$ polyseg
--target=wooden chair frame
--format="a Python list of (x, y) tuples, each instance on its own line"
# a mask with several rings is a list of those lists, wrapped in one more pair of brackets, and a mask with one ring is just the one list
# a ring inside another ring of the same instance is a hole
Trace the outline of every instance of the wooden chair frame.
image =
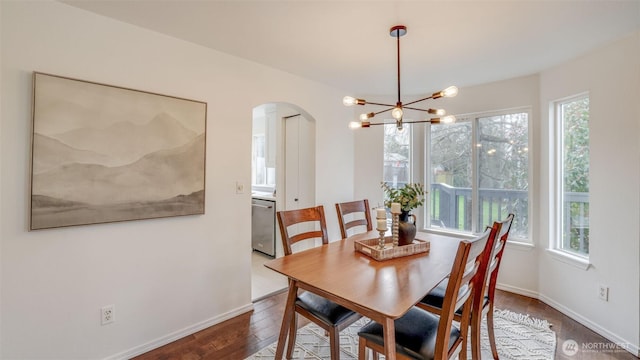
[[(317, 206), (317, 207), (277, 212), (277, 216), (284, 250), (285, 256), (292, 254), (292, 245), (301, 241), (316, 238), (322, 239), (322, 244), (328, 244), (328, 236), (323, 206)], [(311, 312), (296, 304), (295, 308), (295, 312), (303, 316), (321, 327), (329, 337), (331, 356), (331, 360), (337, 360), (340, 358), (339, 353), (339, 332), (346, 328), (363, 316), (355, 312), (340, 323), (335, 326), (326, 322)], [(297, 317), (294, 313), (289, 331), (286, 358), (291, 359), (296, 340), (297, 328)], [(320, 230), (313, 230), (290, 235), (289, 226), (309, 221), (318, 222), (320, 226)]]
[[(460, 242), (447, 287), (442, 308), (439, 315), (440, 316), (435, 345), (435, 359), (441, 360), (453, 358), (459, 356), (462, 360), (466, 359), (466, 351), (467, 335), (469, 327), (472, 301), (476, 290), (477, 278), (482, 275), (480, 269), (482, 258), (489, 243), (493, 244), (496, 234), (492, 229), (487, 229), (483, 234), (469, 241), (465, 240)], [(377, 360), (379, 353), (384, 353), (384, 347), (365, 338), (359, 337), (359, 360), (365, 360), (367, 347), (372, 349), (374, 357)], [(453, 344), (449, 344), (449, 336), (457, 309), (462, 309), (462, 315), (460, 319), (460, 336)], [(402, 354), (397, 354), (398, 359), (408, 359)]]
[[(367, 231), (373, 230), (373, 227), (370, 210), (368, 199), (354, 201), (335, 204), (338, 217), (341, 234), (343, 239), (347, 237), (347, 231), (352, 228), (358, 226), (365, 226)], [(359, 213), (364, 212), (364, 219), (357, 219), (350, 221), (345, 221), (345, 216), (350, 214)]]
[[(471, 308), (470, 321), (471, 333), (472, 359), (481, 359), (480, 348), (480, 332), (482, 319), (486, 314), (490, 344), (494, 359), (498, 360), (498, 357), (493, 326), (493, 303), (499, 266), (514, 216), (513, 214), (509, 214), (506, 220), (495, 222), (491, 228), (493, 235), (491, 241), (487, 243), (487, 247), (482, 256), (479, 271), (480, 276), (477, 277), (475, 286), (477, 290), (474, 295)], [(442, 309), (420, 301), (416, 306), (436, 314), (440, 314)], [(462, 316), (458, 310), (453, 318), (460, 322)], [(486, 296), (489, 300), (484, 300)]]
[[(498, 274), (503, 254), (505, 247), (515, 215), (510, 213), (506, 219), (500, 222), (500, 231), (496, 238), (495, 245), (493, 248), (491, 261), (488, 267), (488, 284), (486, 284), (486, 302), (483, 297), (482, 313), (479, 317), (481, 322), (483, 316), (486, 315), (487, 321), (488, 336), (493, 357), (495, 360), (499, 360), (495, 339), (493, 315), (494, 311), (494, 300)], [(478, 324), (478, 333), (480, 329)]]

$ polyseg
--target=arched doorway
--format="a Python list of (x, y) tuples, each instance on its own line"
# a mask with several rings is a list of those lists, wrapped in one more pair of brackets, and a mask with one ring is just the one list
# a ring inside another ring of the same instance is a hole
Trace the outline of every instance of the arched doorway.
[[(274, 211), (285, 210), (315, 206), (315, 165), (316, 121), (308, 113), (296, 105), (285, 103), (269, 103), (256, 106), (253, 110), (252, 152), (252, 215), (267, 212), (263, 206), (273, 204), (260, 200), (274, 201)], [(252, 299), (256, 300), (285, 288), (287, 284), (286, 279), (261, 265), (274, 256), (279, 257), (283, 255), (282, 246), (275, 216), (273, 220), (274, 244), (275, 251), (264, 251), (264, 247), (259, 242), (264, 240), (264, 231), (267, 224), (263, 221), (252, 221)]]

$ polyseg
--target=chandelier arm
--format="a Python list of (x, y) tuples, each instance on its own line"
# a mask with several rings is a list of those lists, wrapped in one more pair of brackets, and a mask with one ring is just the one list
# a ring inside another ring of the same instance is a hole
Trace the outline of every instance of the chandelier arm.
[(374, 116), (379, 114), (387, 112), (393, 110), (393, 106), (392, 108), (390, 108), (376, 112), (375, 111)]
[(431, 99), (435, 99), (434, 98), (432, 94), (431, 96), (417, 100), (410, 102), (404, 105), (410, 105), (423, 101)]
[(433, 119), (429, 119), (427, 120), (423, 120), (407, 121), (402, 121), (407, 124), (420, 123), (430, 123), (434, 122)]
[(379, 103), (365, 101), (365, 105), (371, 105), (384, 106), (393, 107), (395, 106), (391, 104), (387, 104)]
[(404, 109), (416, 110), (419, 111), (427, 112), (430, 110), (426, 109), (415, 108), (413, 107), (403, 106)]
[[(403, 120), (402, 123), (405, 124), (424, 123), (437, 123), (432, 119), (428, 119), (430, 120), (423, 120), (407, 121)], [(379, 123), (370, 122), (369, 124), (370, 126), (377, 125), (386, 125), (397, 124), (397, 122), (377, 122)]]

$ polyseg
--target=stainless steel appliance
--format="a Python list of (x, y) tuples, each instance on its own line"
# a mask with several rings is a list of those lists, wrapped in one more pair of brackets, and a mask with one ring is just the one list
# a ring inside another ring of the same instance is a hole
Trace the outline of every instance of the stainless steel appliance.
[(275, 216), (276, 212), (275, 205), (275, 201), (252, 198), (252, 248), (255, 250), (275, 258), (275, 243), (276, 239), (275, 232)]

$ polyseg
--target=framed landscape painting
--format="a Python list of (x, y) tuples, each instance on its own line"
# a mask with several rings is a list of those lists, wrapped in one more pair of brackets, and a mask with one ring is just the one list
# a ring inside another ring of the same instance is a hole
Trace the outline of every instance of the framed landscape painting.
[(204, 214), (206, 126), (207, 103), (36, 72), (33, 78), (34, 87), (31, 186), (31, 209), (30, 230), (112, 222), (198, 214)]

